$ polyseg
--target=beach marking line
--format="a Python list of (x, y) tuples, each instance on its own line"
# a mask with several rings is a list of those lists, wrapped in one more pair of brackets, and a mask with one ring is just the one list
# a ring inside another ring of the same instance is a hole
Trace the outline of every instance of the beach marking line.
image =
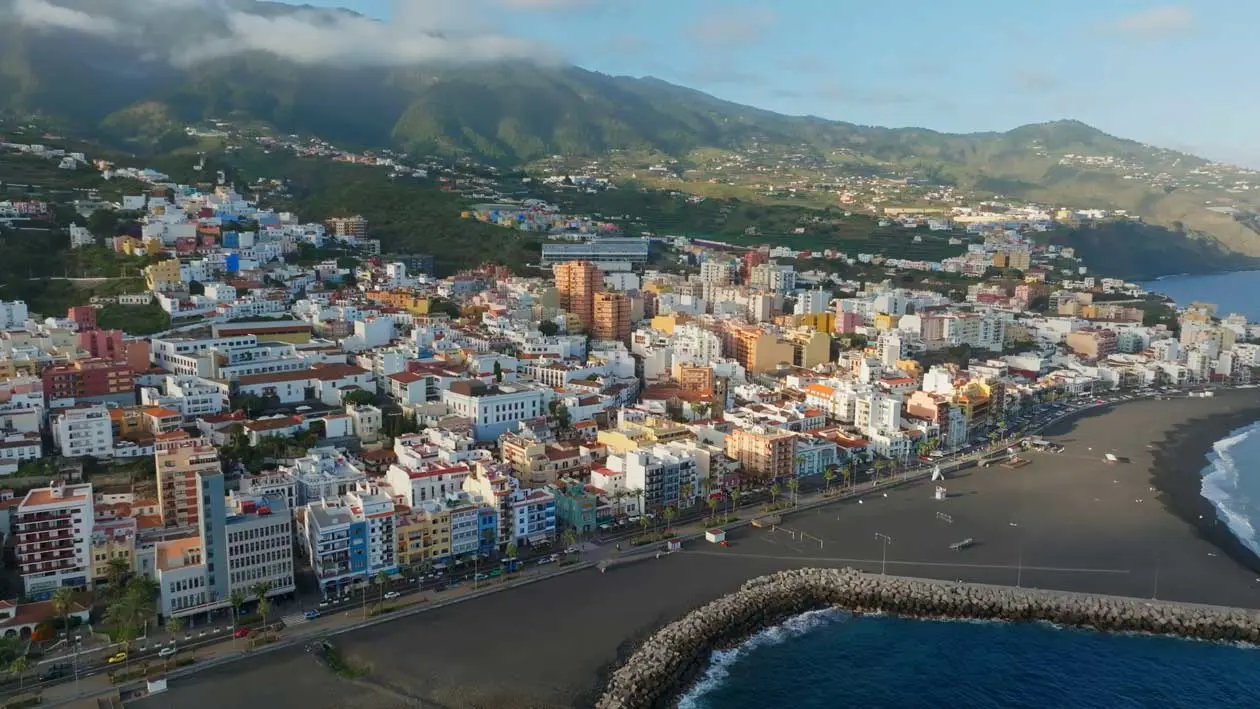
[[(1071, 573), (1091, 573), (1125, 575), (1134, 572), (1130, 569), (1070, 568), (1066, 567), (1051, 567), (1013, 564), (991, 564), (955, 562), (908, 561), (888, 559), (886, 563), (890, 565), (992, 569), (1007, 570), (1019, 567), (1028, 571)], [(812, 557), (743, 553), (733, 554), (695, 550), (691, 550), (685, 553), (732, 558), (755, 558), (777, 560), (840, 563), (884, 563), (880, 558), (869, 558)]]

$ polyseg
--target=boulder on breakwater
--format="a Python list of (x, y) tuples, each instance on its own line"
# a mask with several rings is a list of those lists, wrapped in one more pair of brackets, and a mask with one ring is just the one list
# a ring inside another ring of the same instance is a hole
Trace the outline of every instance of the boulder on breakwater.
[(873, 575), (849, 569), (800, 569), (749, 580), (739, 591), (706, 604), (654, 633), (613, 673), (596, 709), (640, 709), (668, 705), (690, 679), (707, 664), (713, 650), (739, 641), (790, 616), (825, 607), (837, 607), (859, 612), (883, 612), (916, 617), (1050, 622), (1055, 624), (1114, 632), (1146, 632), (1213, 641), (1260, 642), (1260, 612), (1061, 592), (944, 582)]

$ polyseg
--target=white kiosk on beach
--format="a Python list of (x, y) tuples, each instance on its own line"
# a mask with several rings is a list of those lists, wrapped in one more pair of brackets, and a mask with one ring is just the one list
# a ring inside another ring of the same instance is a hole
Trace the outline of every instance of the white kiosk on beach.
[(934, 499), (940, 501), (947, 500), (947, 489), (943, 486), (937, 486), (935, 489)]

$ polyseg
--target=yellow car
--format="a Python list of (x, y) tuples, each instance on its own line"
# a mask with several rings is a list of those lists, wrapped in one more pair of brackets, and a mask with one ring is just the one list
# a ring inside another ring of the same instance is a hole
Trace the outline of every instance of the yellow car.
[(120, 663), (126, 661), (128, 656), (126, 652), (120, 652), (108, 658), (107, 663), (110, 664), (115, 664)]

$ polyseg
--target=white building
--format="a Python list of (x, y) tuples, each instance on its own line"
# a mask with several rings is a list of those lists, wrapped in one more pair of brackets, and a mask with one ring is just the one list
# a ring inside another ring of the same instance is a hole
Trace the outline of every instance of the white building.
[(78, 225), (72, 224), (69, 229), (71, 248), (80, 248), (94, 245), (96, 242), (94, 235), (86, 228)]
[(479, 441), (495, 441), (501, 434), (515, 429), (517, 422), (541, 417), (547, 415), (548, 390), (517, 384), (488, 385), (482, 382), (465, 380), (452, 383), (449, 389), (442, 392), (442, 400), (455, 415), (473, 420), (473, 437)]
[(314, 502), (324, 498), (339, 498), (355, 488), (359, 482), (366, 480), (366, 475), (349, 457), (343, 450), (325, 447), (310, 449), (304, 457), (297, 459), (289, 466), (281, 466), (280, 471), (288, 474), (293, 478), (297, 491), (297, 502), (299, 506)]
[(641, 448), (609, 456), (606, 467), (615, 472), (624, 473), (626, 489), (636, 493), (639, 509), (651, 512), (659, 511), (670, 506), (677, 508), (692, 506), (700, 492), (698, 469), (693, 452), (681, 446), (660, 444), (647, 448)]
[(47, 597), (60, 586), (87, 590), (92, 580), (91, 533), (94, 516), (92, 488), (90, 484), (72, 485), (54, 483), (50, 486), (29, 491), (17, 508), (13, 518), (13, 532), (15, 536), (15, 552), (25, 595), (29, 597)]
[(147, 406), (160, 406), (179, 411), (184, 418), (189, 420), (203, 416), (216, 414), (222, 411), (224, 406), (221, 390), (199, 377), (187, 375), (168, 375), (162, 379), (162, 390), (155, 387), (142, 387), (141, 392), (141, 402)]
[(0, 330), (4, 330), (17, 329), (21, 328), (29, 317), (29, 313), (27, 305), (24, 301), (0, 301)]
[(102, 404), (81, 404), (74, 407), (60, 410), (53, 415), (52, 428), (54, 444), (64, 457), (93, 456), (99, 458), (111, 457), (113, 453), (113, 439), (112, 426), (108, 408)]

